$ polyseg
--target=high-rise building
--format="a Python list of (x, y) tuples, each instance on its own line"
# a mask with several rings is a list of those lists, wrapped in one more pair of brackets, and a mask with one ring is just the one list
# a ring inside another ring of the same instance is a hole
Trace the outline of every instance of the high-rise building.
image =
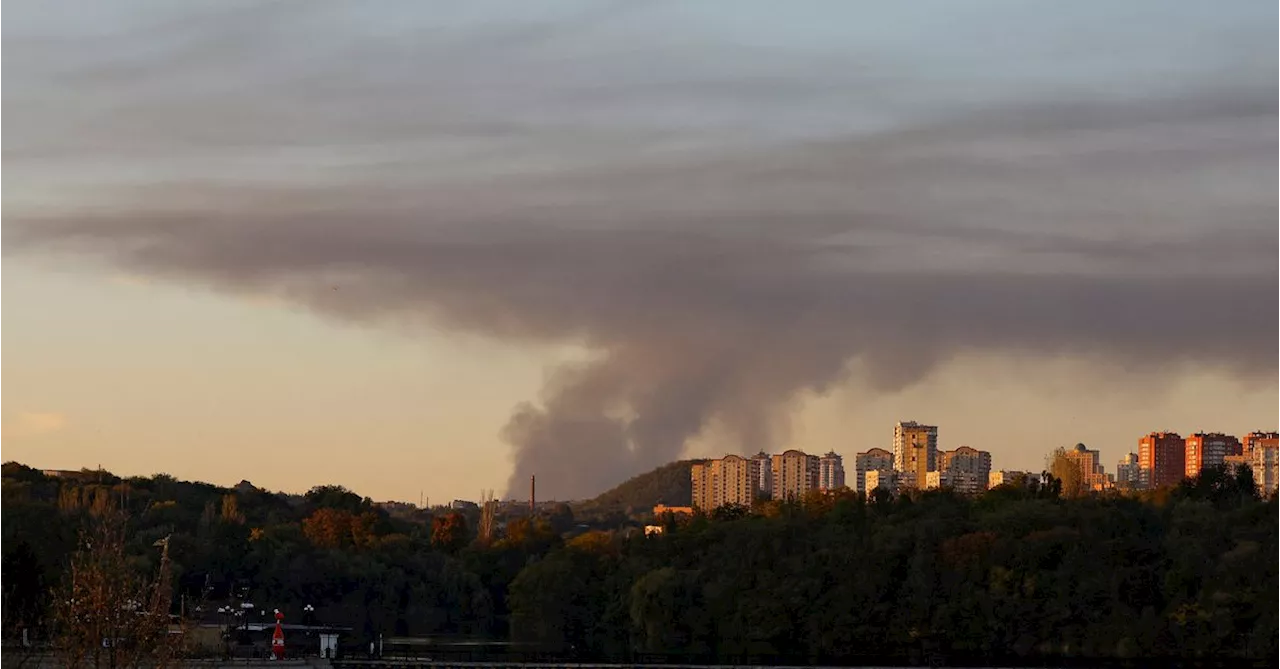
[(967, 446), (961, 446), (956, 449), (939, 453), (939, 475), (938, 479), (940, 487), (948, 487), (962, 493), (975, 494), (987, 489), (991, 467), (991, 453)]
[(1171, 432), (1154, 432), (1140, 438), (1138, 453), (1140, 486), (1148, 489), (1174, 485), (1181, 481), (1185, 473), (1185, 442), (1179, 434)]
[(694, 463), (691, 467), (692, 501), (693, 507), (704, 510), (710, 510), (716, 508), (712, 492), (714, 488), (712, 477), (712, 461)]
[(773, 485), (772, 498), (776, 500), (801, 500), (810, 491), (819, 489), (820, 470), (818, 457), (806, 454), (798, 450), (793, 449), (772, 456)]
[(1197, 476), (1203, 469), (1224, 464), (1226, 456), (1240, 453), (1242, 449), (1240, 441), (1236, 437), (1218, 433), (1202, 433), (1198, 432), (1184, 439), (1185, 450), (1184, 475), (1189, 478)]
[(772, 456), (762, 451), (751, 458), (759, 463), (759, 479), (758, 492), (761, 497), (772, 498), (773, 482)]
[(1252, 450), (1250, 456), (1255, 482), (1261, 494), (1268, 497), (1276, 495), (1280, 488), (1280, 474), (1277, 470), (1277, 462), (1280, 457), (1280, 449), (1276, 439), (1273, 435), (1271, 438), (1255, 440), (1252, 445)]
[(912, 476), (899, 478), (903, 486), (912, 485), (919, 487), (926, 483), (928, 472), (937, 470), (937, 426), (920, 425), (914, 421), (902, 421), (895, 426), (894, 445), (894, 469)]
[(864, 492), (869, 490), (866, 486), (866, 474), (871, 471), (893, 471), (894, 460), (893, 455), (890, 451), (879, 448), (873, 448), (869, 450), (855, 455), (855, 481), (857, 490)]
[(1242, 440), (1242, 449), (1241, 454), (1247, 456), (1252, 462), (1252, 452), (1260, 445), (1265, 445), (1269, 444), (1273, 447), (1280, 443), (1280, 434), (1273, 432), (1254, 431), (1244, 436)]
[(819, 490), (834, 490), (845, 487), (845, 473), (842, 462), (842, 457), (834, 452), (828, 452), (819, 459)]
[(695, 463), (691, 468), (691, 479), (693, 490), (693, 505), (698, 509), (709, 510), (732, 504), (748, 506), (753, 504), (757, 496), (760, 464), (757, 460), (735, 455), (728, 455), (723, 458), (702, 463)]
[(1117, 487), (1131, 489), (1139, 487), (1140, 483), (1138, 457), (1137, 453), (1128, 453), (1118, 461), (1116, 471), (1115, 482)]
[(1083, 489), (1097, 491), (1104, 490), (1110, 487), (1110, 479), (1106, 476), (1104, 468), (1100, 460), (1100, 452), (1096, 450), (1090, 450), (1083, 444), (1078, 443), (1075, 447), (1066, 451), (1066, 457), (1079, 467)]

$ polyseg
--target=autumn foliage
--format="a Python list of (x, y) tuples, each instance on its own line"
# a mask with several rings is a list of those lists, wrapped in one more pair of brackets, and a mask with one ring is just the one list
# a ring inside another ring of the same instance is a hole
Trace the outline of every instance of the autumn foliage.
[(377, 539), (375, 528), (377, 521), (376, 515), (370, 512), (357, 513), (333, 508), (319, 508), (301, 522), (304, 535), (313, 544), (319, 547), (335, 549), (357, 547), (369, 547), (375, 544)]

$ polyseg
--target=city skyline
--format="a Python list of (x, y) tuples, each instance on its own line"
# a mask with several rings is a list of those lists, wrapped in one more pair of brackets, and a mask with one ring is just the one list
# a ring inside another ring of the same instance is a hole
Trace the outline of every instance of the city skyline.
[(501, 2), (440, 10), (406, 2), (363, 14), (344, 4), (18, 2), (2, 28), (9, 52), (4, 202), (3, 458), (49, 469), (91, 467), (292, 491), (330, 481), (379, 499), (470, 498), (480, 489), (522, 490), (533, 472), (546, 498), (585, 498), (673, 459), (794, 450), (844, 455), (892, 446), (889, 426), (910, 416), (940, 426), (939, 448), (972, 445), (1010, 469), (1041, 469), (1045, 452), (1083, 442), (1111, 466), (1150, 430), (1245, 432), (1277, 425), (1277, 361), (1274, 5), (1139, 1), (1100, 5), (984, 0), (968, 3), (735, 3), (732, 12), (713, 5)]

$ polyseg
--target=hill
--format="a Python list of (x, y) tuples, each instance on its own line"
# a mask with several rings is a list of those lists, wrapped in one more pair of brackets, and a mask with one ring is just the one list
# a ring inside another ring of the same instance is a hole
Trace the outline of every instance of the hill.
[(673, 506), (690, 506), (692, 498), (692, 490), (690, 472), (691, 466), (706, 460), (691, 459), (673, 462), (632, 478), (590, 500), (576, 503), (572, 506), (576, 518), (597, 517), (649, 512), (658, 503)]

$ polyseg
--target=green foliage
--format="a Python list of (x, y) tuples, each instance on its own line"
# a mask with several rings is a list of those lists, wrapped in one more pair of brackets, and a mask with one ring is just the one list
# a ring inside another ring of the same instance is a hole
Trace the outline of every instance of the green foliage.
[[(61, 581), (79, 530), (104, 512), (129, 514), (126, 561), (140, 575), (158, 567), (154, 541), (171, 534), (174, 600), (210, 602), (209, 610), (241, 591), (262, 607), (280, 608), (293, 619), (310, 603), (321, 622), (351, 626), (357, 635), (470, 635), (521, 641), (566, 659), (632, 662), (650, 655), (674, 661), (797, 664), (922, 663), (940, 657), (982, 665), (1064, 659), (1210, 657), (1234, 661), (1274, 658), (1277, 652), (1277, 502), (1259, 500), (1249, 473), (1210, 470), (1176, 488), (1135, 497), (1086, 495), (1066, 499), (1060, 479), (999, 488), (972, 499), (941, 491), (869, 499), (848, 491), (789, 502), (727, 508), (664, 524), (665, 534), (651, 537), (609, 529), (570, 533), (589, 511), (558, 507), (539, 517), (500, 518), (493, 541), (475, 543), (467, 520), (459, 514), (401, 510), (394, 517), (354, 492), (335, 486), (316, 487), (303, 497), (275, 494), (244, 484), (231, 489), (158, 477), (121, 480), (103, 471), (56, 479), (9, 462), (3, 487), (4, 634), (15, 635), (22, 625), (39, 628), (49, 609), (48, 592)], [(651, 473), (598, 498), (596, 510), (686, 501), (659, 491), (689, 472), (687, 461)]]
[(596, 518), (623, 517), (636, 513), (650, 512), (655, 505), (660, 504), (671, 506), (689, 506), (692, 502), (691, 466), (702, 460), (686, 460), (669, 463), (644, 474), (636, 476), (593, 499), (575, 504), (574, 515), (579, 518)]

